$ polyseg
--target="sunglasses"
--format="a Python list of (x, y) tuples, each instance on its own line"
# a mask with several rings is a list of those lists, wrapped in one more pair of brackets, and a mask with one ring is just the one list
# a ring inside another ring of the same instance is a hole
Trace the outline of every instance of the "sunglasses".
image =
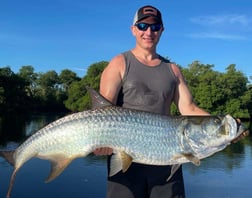
[(141, 31), (146, 31), (150, 26), (150, 28), (152, 32), (156, 32), (160, 30), (162, 26), (160, 23), (151, 24), (143, 23), (138, 23), (134, 25)]

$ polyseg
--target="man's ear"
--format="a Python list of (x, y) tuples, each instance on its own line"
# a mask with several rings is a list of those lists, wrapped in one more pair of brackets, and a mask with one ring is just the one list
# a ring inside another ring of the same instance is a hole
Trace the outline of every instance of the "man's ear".
[(131, 31), (134, 36), (136, 35), (136, 26), (132, 25), (131, 27)]

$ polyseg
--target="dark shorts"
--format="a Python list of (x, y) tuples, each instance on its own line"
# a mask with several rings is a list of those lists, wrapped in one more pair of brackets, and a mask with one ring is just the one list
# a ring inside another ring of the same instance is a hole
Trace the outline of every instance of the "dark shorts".
[(113, 176), (108, 178), (108, 182), (107, 197), (110, 198), (155, 198), (185, 198), (184, 184), (182, 170), (182, 165), (168, 182), (166, 181), (170, 174), (171, 170), (171, 166), (159, 166), (147, 165), (132, 163), (129, 169), (124, 173), (120, 172)]

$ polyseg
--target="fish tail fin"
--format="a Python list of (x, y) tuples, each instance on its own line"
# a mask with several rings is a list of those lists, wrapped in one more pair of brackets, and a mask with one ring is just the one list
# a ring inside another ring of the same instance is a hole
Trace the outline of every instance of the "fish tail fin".
[(19, 170), (17, 169), (15, 169), (12, 174), (8, 189), (7, 193), (6, 198), (10, 198), (11, 193), (14, 183), (17, 171)]
[(8, 164), (9, 162), (13, 167), (15, 162), (14, 161), (14, 157), (13, 156), (15, 151), (0, 151), (0, 156), (4, 158), (4, 160), (5, 158), (7, 162), (8, 160)]
[[(14, 156), (13, 156), (15, 151), (14, 150), (10, 151), (0, 151), (0, 156), (7, 160), (9, 164), (10, 163), (13, 167), (15, 164)], [(14, 183), (16, 174), (19, 168), (15, 168), (12, 174), (9, 185), (8, 190), (6, 197), (6, 198), (10, 198), (11, 193)]]

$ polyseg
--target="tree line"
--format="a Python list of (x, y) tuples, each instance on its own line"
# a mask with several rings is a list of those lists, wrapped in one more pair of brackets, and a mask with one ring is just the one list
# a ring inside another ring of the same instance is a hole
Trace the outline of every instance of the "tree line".
[[(85, 76), (81, 78), (74, 72), (69, 69), (62, 70), (59, 74), (53, 70), (45, 72), (35, 72), (33, 66), (22, 66), (18, 72), (14, 73), (9, 66), (1, 67), (0, 70), (0, 116), (9, 113), (53, 112), (69, 111), (73, 112), (82, 111), (90, 108), (90, 99), (86, 89), (87, 86), (91, 87), (98, 90), (101, 73), (108, 63), (107, 61), (102, 61), (90, 65)], [(247, 119), (252, 117), (252, 86), (246, 76), (240, 71), (236, 69), (236, 65), (232, 64), (227, 67), (225, 72), (219, 72), (214, 70), (214, 65), (202, 64), (198, 61), (194, 61), (185, 68), (180, 67), (194, 98), (195, 102), (200, 106), (212, 114), (230, 114), (234, 116)], [(173, 114), (179, 114), (176, 108), (173, 104), (172, 111)]]

